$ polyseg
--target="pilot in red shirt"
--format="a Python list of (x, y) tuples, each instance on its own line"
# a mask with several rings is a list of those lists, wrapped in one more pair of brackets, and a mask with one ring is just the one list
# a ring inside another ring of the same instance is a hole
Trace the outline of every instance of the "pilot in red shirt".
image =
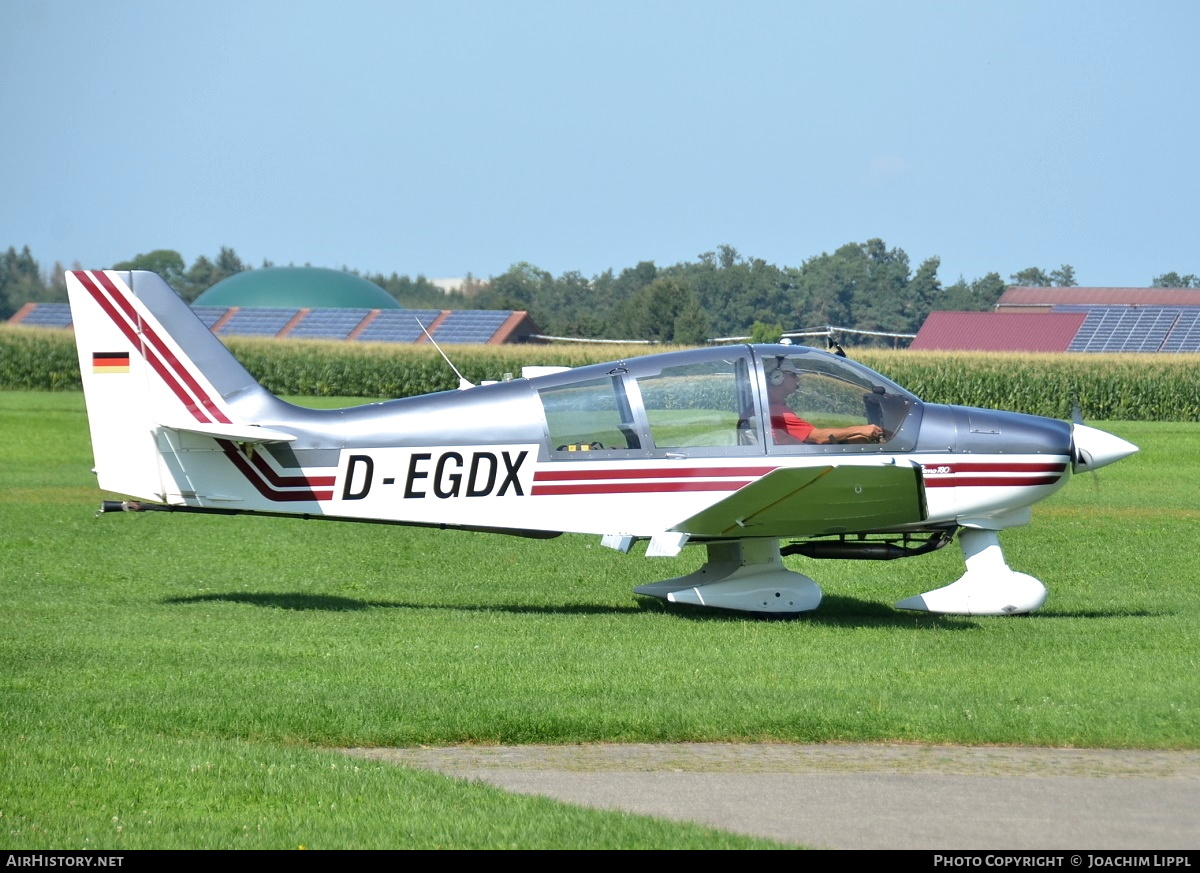
[(872, 424), (835, 428), (818, 428), (797, 416), (786, 403), (787, 397), (795, 391), (799, 384), (799, 373), (791, 362), (785, 359), (772, 367), (771, 360), (767, 362), (769, 413), (774, 440), (778, 444), (797, 444), (801, 443), (824, 444), (882, 442), (884, 433), (879, 426)]

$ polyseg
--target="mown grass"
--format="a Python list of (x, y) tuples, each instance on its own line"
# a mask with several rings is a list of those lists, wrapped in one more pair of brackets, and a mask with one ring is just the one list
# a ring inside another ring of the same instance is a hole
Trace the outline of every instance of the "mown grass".
[(532, 542), (490, 535), (276, 519), (164, 515), (92, 516), (102, 495), (94, 487), (81, 395), (0, 392), (0, 804), (0, 845), (19, 848), (279, 847), (717, 847), (763, 843), (650, 819), (584, 810), (402, 768), (345, 758), (340, 747), (464, 743), (566, 743), (624, 741), (886, 741), (1157, 748), (1200, 747), (1198, 555), (1200, 425), (1167, 423), (1099, 424), (1143, 447), (1135, 457), (1079, 480), (1037, 508), (1032, 526), (1003, 534), (1009, 564), (1044, 579), (1052, 593), (1044, 610), (1026, 618), (933, 617), (895, 611), (890, 603), (955, 579), (963, 568), (957, 546), (917, 559), (882, 563), (788, 560), (823, 584), (827, 599), (816, 615), (795, 621), (764, 621), (676, 608), (631, 594), (633, 585), (689, 571), (702, 561), (699, 549), (672, 561), (619, 555), (582, 536)]

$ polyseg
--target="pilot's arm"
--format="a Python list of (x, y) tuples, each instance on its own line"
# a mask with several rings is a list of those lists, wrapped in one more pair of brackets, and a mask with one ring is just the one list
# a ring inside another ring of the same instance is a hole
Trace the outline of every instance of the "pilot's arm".
[(805, 442), (817, 444), (839, 444), (870, 443), (883, 441), (883, 429), (877, 425), (868, 424), (864, 425), (836, 428), (813, 428), (806, 438)]

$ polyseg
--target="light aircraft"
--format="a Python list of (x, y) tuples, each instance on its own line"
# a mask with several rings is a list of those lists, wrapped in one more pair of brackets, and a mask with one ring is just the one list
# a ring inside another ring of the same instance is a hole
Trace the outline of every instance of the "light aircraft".
[(1008, 568), (997, 532), (1029, 521), (1032, 505), (1057, 491), (1077, 472), (1094, 470), (1136, 452), (1138, 447), (1096, 428), (1030, 415), (927, 403), (886, 378), (846, 358), (799, 345), (743, 345), (670, 352), (343, 409), (315, 410), (289, 405), (260, 386), (166, 283), (153, 272), (69, 271), (67, 278), (99, 487), (135, 499), (103, 502), (106, 510), (268, 515), (428, 526), (541, 537), (567, 532), (599, 535), (604, 545), (626, 552), (641, 539), (649, 556), (674, 556), (687, 544), (704, 544), (708, 562), (691, 574), (634, 588), (639, 595), (748, 613), (788, 615), (817, 609), (823, 593), (814, 580), (785, 566), (783, 555), (846, 559), (889, 559), (930, 553), (958, 538), (967, 569), (956, 582), (897, 602), (897, 608), (964, 615), (1026, 614), (1042, 606), (1047, 591), (1039, 580)]

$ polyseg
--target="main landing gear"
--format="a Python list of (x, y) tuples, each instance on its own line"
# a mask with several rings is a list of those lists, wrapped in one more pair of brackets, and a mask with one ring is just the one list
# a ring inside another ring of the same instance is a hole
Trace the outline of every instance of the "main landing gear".
[(778, 538), (749, 538), (708, 543), (708, 562), (689, 575), (636, 587), (635, 593), (657, 597), (673, 603), (684, 603), (754, 613), (780, 615), (795, 614), (816, 609), (822, 600), (822, 591), (812, 579), (800, 573), (789, 570), (784, 566)]
[[(689, 575), (636, 587), (634, 592), (673, 602), (768, 615), (792, 615), (815, 610), (822, 600), (822, 590), (810, 577), (784, 567), (778, 538), (750, 538), (707, 543), (708, 562)], [(1005, 562), (996, 530), (963, 528), (958, 535), (967, 570), (955, 583), (895, 603), (899, 609), (958, 615), (1011, 615), (1031, 612), (1043, 606), (1047, 593), (1043, 584), (1031, 576), (1013, 571)], [(938, 548), (950, 539), (947, 532), (939, 543), (931, 537), (929, 546), (908, 551), (911, 555)], [(880, 552), (857, 557), (898, 557)], [(797, 547), (788, 547), (789, 553), (813, 553)], [(830, 549), (829, 557), (851, 557)]]

